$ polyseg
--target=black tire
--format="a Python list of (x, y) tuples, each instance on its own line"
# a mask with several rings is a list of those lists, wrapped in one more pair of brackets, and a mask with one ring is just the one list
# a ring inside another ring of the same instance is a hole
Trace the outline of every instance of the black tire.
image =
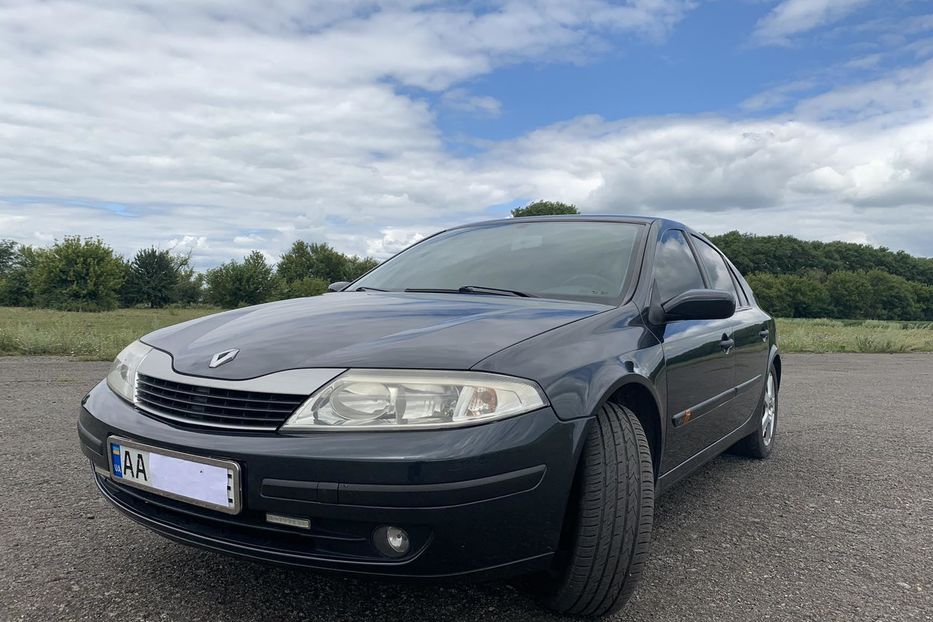
[(648, 554), (654, 509), (654, 478), (650, 448), (641, 424), (630, 410), (614, 404), (605, 404), (592, 424), (583, 450), (573, 497), (570, 502), (564, 534), (554, 569), (536, 582), (540, 602), (546, 607), (559, 613), (593, 617), (606, 615), (620, 609), (630, 597), (643, 570)]
[[(753, 418), (756, 423), (755, 431), (739, 441), (729, 449), (730, 453), (755, 459), (767, 459), (771, 454), (774, 447), (774, 441), (778, 427), (778, 421), (779, 407), (777, 373), (775, 368), (772, 364), (769, 369), (769, 376), (766, 380), (765, 387), (762, 391), (762, 396)], [(768, 381), (773, 382), (773, 420), (770, 435), (765, 435), (763, 427), (763, 419), (768, 396)]]

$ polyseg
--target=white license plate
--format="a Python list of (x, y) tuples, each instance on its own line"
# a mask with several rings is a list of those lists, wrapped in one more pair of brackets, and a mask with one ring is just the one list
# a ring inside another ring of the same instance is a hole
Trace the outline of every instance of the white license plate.
[(182, 453), (138, 443), (118, 437), (109, 437), (110, 475), (114, 481), (198, 506), (233, 514), (240, 512), (240, 471), (238, 463)]

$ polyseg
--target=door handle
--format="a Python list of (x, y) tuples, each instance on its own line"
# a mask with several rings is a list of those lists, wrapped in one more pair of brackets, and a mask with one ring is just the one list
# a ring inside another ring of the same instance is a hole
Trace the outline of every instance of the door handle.
[(767, 329), (764, 329), (759, 332), (759, 336), (763, 341), (767, 341), (771, 332)]
[(721, 349), (726, 353), (727, 353), (733, 348), (735, 343), (734, 339), (730, 338), (723, 334), (723, 338), (720, 342)]

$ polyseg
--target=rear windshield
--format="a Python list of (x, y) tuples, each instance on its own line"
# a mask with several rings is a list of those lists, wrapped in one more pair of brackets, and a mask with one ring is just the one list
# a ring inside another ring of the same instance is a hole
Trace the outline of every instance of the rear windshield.
[(580, 300), (610, 304), (617, 303), (629, 282), (638, 244), (644, 232), (644, 225), (632, 223), (585, 221), (516, 222), (460, 228), (440, 233), (413, 246), (392, 258), (353, 284), (351, 288), (364, 287), (395, 291), (410, 289), (434, 289), (455, 290), (466, 285), (520, 291), (537, 297)]

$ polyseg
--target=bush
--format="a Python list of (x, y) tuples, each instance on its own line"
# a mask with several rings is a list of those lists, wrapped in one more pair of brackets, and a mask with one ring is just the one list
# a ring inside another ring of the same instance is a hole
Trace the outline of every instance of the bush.
[(50, 248), (36, 253), (35, 264), (28, 278), (34, 305), (70, 311), (98, 311), (116, 309), (119, 301), (119, 292), (125, 277), (125, 265), (101, 239), (83, 239), (79, 236), (70, 236)]
[(327, 292), (330, 282), (326, 280), (309, 277), (287, 283), (282, 283), (281, 289), (277, 297), (285, 299), (316, 296)]
[(277, 292), (281, 291), (280, 282), (276, 277), (273, 270), (261, 252), (253, 251), (241, 262), (233, 260), (207, 272), (205, 278), (207, 286), (207, 300), (213, 304), (228, 308), (264, 303), (275, 298)]

